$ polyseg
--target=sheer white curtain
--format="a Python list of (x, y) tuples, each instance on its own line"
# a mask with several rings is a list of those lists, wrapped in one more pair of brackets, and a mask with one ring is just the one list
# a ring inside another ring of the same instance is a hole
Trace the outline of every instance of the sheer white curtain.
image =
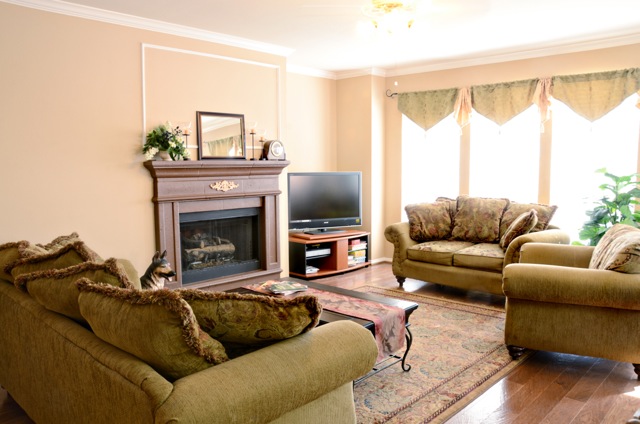
[(592, 123), (578, 115), (561, 102), (555, 100), (552, 107), (553, 113), (552, 119), (553, 133), (552, 138), (551, 183), (550, 203), (559, 206), (552, 222), (570, 234), (572, 241), (577, 241), (579, 232), (583, 224), (587, 219), (585, 212), (593, 208), (595, 200), (602, 198), (604, 193), (598, 189), (599, 184), (611, 182), (601, 174), (594, 171), (605, 167), (608, 172), (620, 176), (637, 172), (640, 119), (640, 110), (635, 106), (639, 96), (634, 94), (608, 114)]
[(539, 114), (536, 106), (532, 106), (501, 126), (486, 118), (478, 113), (473, 113), (471, 121), (470, 180), (469, 191), (470, 196), (507, 198), (514, 201), (525, 203), (537, 202), (538, 193), (540, 122)]
[(409, 119), (403, 115), (402, 126), (402, 217), (406, 220), (404, 208), (407, 204), (430, 202), (441, 196), (455, 198), (459, 195), (460, 128), (451, 115), (446, 118), (427, 131), (425, 131)]

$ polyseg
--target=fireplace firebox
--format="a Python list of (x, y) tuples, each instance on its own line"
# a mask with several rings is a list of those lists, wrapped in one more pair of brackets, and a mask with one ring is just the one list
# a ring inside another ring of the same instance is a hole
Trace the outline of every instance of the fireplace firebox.
[(180, 214), (180, 253), (182, 269), (182, 284), (190, 284), (245, 272), (260, 270), (261, 247), (259, 225), (259, 208), (246, 208), (237, 210), (217, 211)]
[(278, 212), (279, 176), (289, 162), (281, 161), (208, 160), (204, 161), (148, 161), (144, 164), (154, 179), (154, 201), (157, 249), (161, 251), (167, 250), (167, 256), (177, 273), (176, 280), (168, 284), (169, 288), (192, 287), (224, 290), (279, 277), (282, 270), (280, 265)]

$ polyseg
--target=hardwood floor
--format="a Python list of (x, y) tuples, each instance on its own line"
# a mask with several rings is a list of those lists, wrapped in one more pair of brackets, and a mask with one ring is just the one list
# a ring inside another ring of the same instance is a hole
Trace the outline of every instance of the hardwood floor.
[[(520, 366), (449, 420), (447, 424), (479, 423), (490, 424), (578, 423), (591, 424), (601, 423), (622, 424), (629, 420), (640, 407), (640, 384), (630, 364), (595, 358), (545, 352), (537, 352)], [(395, 288), (397, 284), (392, 274), (390, 264), (384, 263), (350, 273), (314, 280), (321, 283), (351, 289), (367, 285)], [(503, 297), (448, 288), (408, 279), (403, 286), (406, 291), (422, 293), (462, 301), (490, 305), (505, 305)], [(5, 390), (0, 390), (0, 424), (27, 424), (32, 422)]]

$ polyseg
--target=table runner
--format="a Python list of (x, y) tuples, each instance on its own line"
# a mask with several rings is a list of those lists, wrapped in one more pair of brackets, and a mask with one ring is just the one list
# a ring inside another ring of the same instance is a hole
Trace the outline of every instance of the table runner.
[[(310, 287), (306, 291), (298, 292), (286, 296), (293, 297), (304, 295), (312, 295), (317, 297), (324, 309), (337, 313), (374, 322), (375, 332), (375, 337), (378, 348), (378, 362), (403, 348), (405, 341), (405, 313), (404, 309), (336, 293), (315, 289)], [(259, 289), (260, 284), (244, 287), (250, 290), (263, 293), (265, 292)]]

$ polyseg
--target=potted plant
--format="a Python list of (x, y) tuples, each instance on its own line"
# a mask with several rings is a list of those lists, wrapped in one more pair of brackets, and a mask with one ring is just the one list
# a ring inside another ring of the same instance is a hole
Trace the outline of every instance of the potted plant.
[(606, 193), (600, 200), (592, 210), (586, 212), (589, 219), (583, 226), (579, 234), (580, 240), (587, 240), (589, 246), (595, 246), (609, 228), (615, 224), (620, 223), (638, 227), (640, 222), (640, 212), (634, 211), (634, 205), (640, 204), (638, 200), (640, 196), (640, 191), (638, 177), (640, 174), (633, 174), (622, 176), (617, 176), (607, 172), (605, 168), (600, 168), (596, 172), (601, 173), (612, 181), (601, 185), (598, 187)]
[(183, 132), (178, 125), (174, 129), (168, 121), (166, 124), (158, 126), (148, 133), (146, 137), (146, 141), (143, 147), (143, 152), (148, 160), (152, 159), (160, 152), (166, 152), (172, 160), (188, 159), (190, 156), (185, 144), (182, 140)]

